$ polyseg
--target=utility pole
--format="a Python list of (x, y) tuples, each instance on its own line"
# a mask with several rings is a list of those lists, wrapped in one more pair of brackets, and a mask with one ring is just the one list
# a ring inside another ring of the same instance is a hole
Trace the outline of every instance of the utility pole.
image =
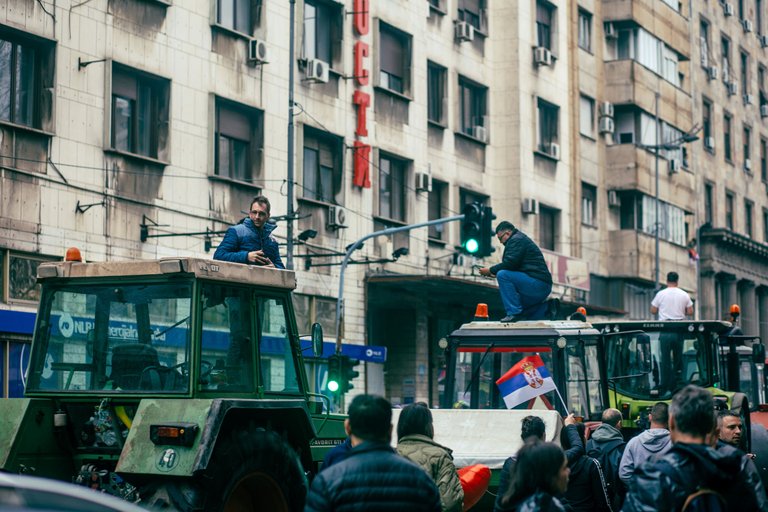
[(288, 113), (287, 150), (287, 212), (286, 216), (287, 228), (287, 245), (286, 268), (293, 271), (293, 224), (295, 215), (294, 206), (294, 94), (295, 38), (295, 6), (296, 0), (289, 0), (290, 4), (290, 8), (289, 21), (290, 25), (289, 32), (289, 76), (288, 93), (289, 97), (288, 101), (289, 109)]
[(660, 94), (658, 89), (655, 94), (655, 121), (656, 125), (655, 160), (655, 231), (655, 260), (654, 283), (654, 292), (660, 288), (659, 273), (660, 244), (659, 237), (660, 224), (659, 219), (659, 152), (661, 148), (661, 130), (659, 116), (659, 98)]

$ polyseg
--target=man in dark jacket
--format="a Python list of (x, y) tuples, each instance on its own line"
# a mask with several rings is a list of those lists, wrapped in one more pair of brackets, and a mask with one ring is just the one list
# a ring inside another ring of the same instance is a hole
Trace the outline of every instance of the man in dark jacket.
[(763, 485), (754, 465), (746, 455), (730, 446), (724, 446), (717, 450), (706, 444), (716, 421), (713, 414), (714, 403), (710, 392), (694, 385), (688, 385), (675, 395), (670, 406), (670, 430), (673, 446), (669, 452), (656, 461), (648, 461), (639, 468), (631, 484), (623, 510), (628, 512), (641, 511), (680, 511), (690, 495), (707, 488), (719, 494), (725, 502), (723, 506), (726, 510), (751, 510), (768, 511), (768, 503)]
[(606, 484), (611, 506), (618, 510), (623, 499), (625, 489), (619, 478), (619, 467), (626, 444), (621, 432), (622, 414), (618, 409), (609, 408), (602, 412), (602, 423), (592, 434), (586, 446), (587, 455), (597, 460), (602, 469)]
[(528, 308), (545, 301), (551, 292), (552, 286), (552, 277), (544, 259), (541, 251), (531, 239), (520, 231), (511, 222), (503, 221), (497, 225), (495, 232), (500, 243), (504, 245), (502, 262), (496, 265), (479, 269), (480, 274), (487, 277), (493, 277), (497, 279), (501, 296), (507, 315), (500, 321), (505, 322), (513, 322), (524, 318), (523, 311)]
[(351, 402), (345, 422), (345, 428), (351, 439), (352, 448), (346, 458), (318, 474), (313, 481), (308, 495), (305, 512), (330, 511), (342, 512), (363, 510), (372, 511), (382, 511), (399, 510), (437, 512), (441, 511), (441, 502), (438, 489), (431, 476), (419, 466), (396, 453), (389, 444), (392, 427), (391, 405), (385, 398), (371, 395), (358, 395)]
[(281, 269), (285, 268), (280, 258), (278, 242), (271, 235), (275, 228), (275, 224), (268, 223), (271, 207), (269, 200), (264, 196), (257, 196), (252, 201), (248, 217), (236, 225), (229, 228), (214, 254), (214, 259), (239, 263), (273, 267)]

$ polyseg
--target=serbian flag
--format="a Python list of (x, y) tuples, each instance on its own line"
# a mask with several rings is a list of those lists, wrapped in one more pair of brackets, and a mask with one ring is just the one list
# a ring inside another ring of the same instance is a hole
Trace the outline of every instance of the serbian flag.
[(535, 355), (523, 358), (501, 377), (496, 382), (506, 405), (510, 409), (520, 404), (531, 400), (545, 393), (556, 390), (556, 386), (540, 355)]

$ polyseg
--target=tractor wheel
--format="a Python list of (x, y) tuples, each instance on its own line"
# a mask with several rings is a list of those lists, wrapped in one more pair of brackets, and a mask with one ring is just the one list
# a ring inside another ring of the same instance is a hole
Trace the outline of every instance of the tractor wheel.
[(157, 510), (168, 508), (184, 511), (201, 510), (216, 512), (248, 512), (252, 511), (299, 512), (303, 510), (307, 491), (307, 483), (296, 452), (275, 432), (252, 426), (234, 430), (217, 441), (211, 460), (204, 474), (193, 483), (182, 484), (170, 483), (159, 485), (143, 503)]
[(744, 393), (738, 392), (733, 395), (731, 402), (731, 409), (739, 415), (742, 421), (742, 447), (747, 453), (751, 453), (751, 418), (748, 398)]

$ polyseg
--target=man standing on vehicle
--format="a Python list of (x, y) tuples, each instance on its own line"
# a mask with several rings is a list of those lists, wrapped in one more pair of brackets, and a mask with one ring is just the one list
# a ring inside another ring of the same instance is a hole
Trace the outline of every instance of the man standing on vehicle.
[(650, 310), (652, 314), (658, 315), (658, 321), (673, 320), (683, 320), (688, 316), (693, 315), (693, 304), (688, 293), (678, 287), (679, 275), (675, 272), (669, 272), (667, 275), (667, 287), (657, 293), (652, 301)]
[(552, 277), (540, 249), (530, 238), (520, 231), (511, 222), (503, 221), (497, 225), (495, 232), (499, 241), (504, 247), (502, 262), (491, 267), (484, 267), (479, 269), (479, 273), (484, 277), (496, 277), (507, 316), (501, 319), (502, 322), (513, 322), (524, 319), (523, 310), (545, 301), (551, 292), (552, 288)]
[(214, 259), (240, 263), (271, 267), (281, 269), (285, 268), (280, 257), (278, 243), (271, 234), (277, 226), (269, 222), (271, 206), (269, 200), (261, 194), (253, 199), (249, 211), (249, 216), (236, 225), (229, 228), (214, 254)]

